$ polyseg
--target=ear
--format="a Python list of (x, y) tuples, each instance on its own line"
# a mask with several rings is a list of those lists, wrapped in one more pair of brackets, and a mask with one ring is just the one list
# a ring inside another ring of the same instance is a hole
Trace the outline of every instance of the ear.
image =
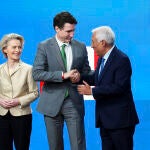
[(102, 46), (106, 46), (107, 44), (105, 40), (100, 41), (102, 42)]
[(3, 51), (5, 53), (7, 53), (7, 48), (4, 48)]
[(57, 32), (60, 30), (58, 26), (55, 26), (56, 33)]

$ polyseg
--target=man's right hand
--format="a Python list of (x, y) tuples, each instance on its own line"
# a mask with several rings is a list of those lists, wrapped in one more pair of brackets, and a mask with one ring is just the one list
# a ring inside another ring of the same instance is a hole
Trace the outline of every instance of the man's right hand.
[(80, 78), (80, 72), (79, 74), (78, 70), (74, 69), (72, 70), (68, 71), (70, 72), (65, 72), (64, 75), (64, 79), (69, 79), (70, 77), (71, 82), (74, 83), (79, 82)]

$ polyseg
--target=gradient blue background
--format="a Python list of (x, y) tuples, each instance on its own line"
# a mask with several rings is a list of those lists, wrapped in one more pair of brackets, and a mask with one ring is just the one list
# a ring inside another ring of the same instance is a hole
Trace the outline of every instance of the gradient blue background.
[[(83, 42), (88, 46), (90, 46), (91, 38), (91, 30), (97, 26), (108, 25), (112, 27), (116, 34), (116, 45), (129, 56), (131, 61), (133, 70), (132, 81), (132, 89), (136, 105), (140, 120), (140, 124), (137, 126), (134, 138), (135, 143), (134, 146), (134, 150), (149, 150), (150, 124), (150, 97), (149, 93), (150, 89), (150, 68), (149, 70), (150, 63), (149, 59), (150, 53), (150, 0), (122, 0), (124, 1), (116, 0), (117, 1), (109, 0), (57, 0), (53, 1), (47, 0), (6, 0), (1, 2), (0, 7), (0, 39), (5, 34), (15, 32), (23, 35), (25, 39), (25, 43), (22, 60), (27, 63), (32, 64), (35, 56), (37, 46), (39, 42), (55, 34), (52, 24), (53, 18), (57, 12), (66, 10), (72, 13), (78, 21), (78, 23), (76, 27), (75, 38)], [(101, 142), (99, 136), (99, 130), (94, 127), (95, 122), (94, 113), (95, 102), (88, 100), (85, 104), (86, 113), (85, 118), (86, 132), (87, 146), (87, 150), (98, 150), (101, 146)], [(42, 150), (40, 149), (48, 150), (48, 145), (44, 123), (42, 115), (35, 111), (38, 100), (32, 104), (33, 112), (33, 127), (30, 150)], [(70, 150), (69, 146), (68, 135), (65, 127), (64, 133), (65, 143), (65, 150)], [(0, 52), (0, 63), (2, 63), (6, 60)]]

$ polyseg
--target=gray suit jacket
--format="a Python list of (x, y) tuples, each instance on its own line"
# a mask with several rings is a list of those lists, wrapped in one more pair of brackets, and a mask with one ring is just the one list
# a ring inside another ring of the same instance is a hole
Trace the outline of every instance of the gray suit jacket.
[[(77, 91), (77, 87), (76, 84), (72, 84), (69, 80), (62, 80), (62, 71), (65, 72), (65, 68), (62, 60), (59, 47), (55, 38), (56, 37), (52, 37), (54, 38), (48, 39), (40, 43), (38, 47), (37, 55), (36, 55), (33, 67), (33, 78), (37, 81), (44, 81), (45, 83), (42, 92), (40, 96), (40, 100), (37, 107), (37, 110), (43, 114), (46, 115), (53, 117), (57, 115), (60, 110), (61, 107), (64, 100), (64, 97), (66, 89), (70, 90), (69, 91), (69, 95), (71, 98), (75, 108), (79, 111), (81, 115), (84, 115), (84, 105), (83, 96), (79, 95)], [(70, 44), (71, 44), (72, 52), (73, 56), (73, 60), (71, 69), (77, 69), (81, 74), (87, 74), (90, 70), (87, 53), (86, 46), (82, 43), (79, 42), (75, 40), (72, 40)]]

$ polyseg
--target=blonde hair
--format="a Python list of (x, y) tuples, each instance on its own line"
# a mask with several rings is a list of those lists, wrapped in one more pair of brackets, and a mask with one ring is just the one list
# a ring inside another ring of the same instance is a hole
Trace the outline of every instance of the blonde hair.
[(2, 51), (2, 52), (7, 59), (7, 56), (5, 52), (4, 53), (4, 49), (8, 46), (8, 42), (14, 39), (19, 40), (21, 43), (22, 48), (24, 44), (24, 40), (23, 36), (20, 35), (15, 33), (9, 33), (11, 34), (7, 34), (3, 36), (0, 42), (0, 48)]

